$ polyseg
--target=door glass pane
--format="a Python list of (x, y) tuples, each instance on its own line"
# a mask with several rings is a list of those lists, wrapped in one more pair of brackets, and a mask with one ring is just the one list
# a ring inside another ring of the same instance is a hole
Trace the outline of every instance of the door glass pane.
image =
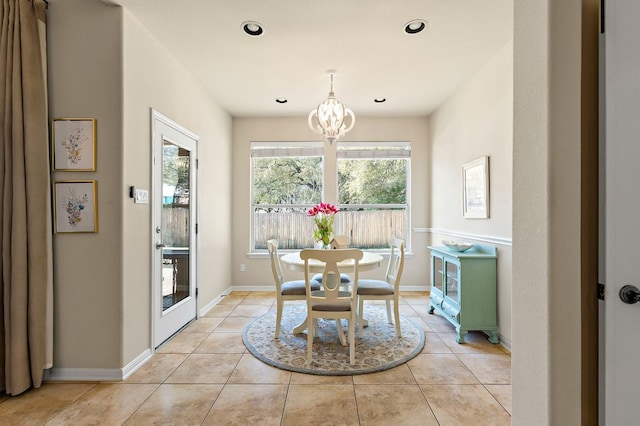
[(163, 245), (162, 252), (162, 286), (163, 312), (190, 296), (189, 276), (190, 238), (190, 165), (190, 151), (165, 140), (163, 144), (162, 168), (163, 182), (162, 195), (161, 240)]
[(433, 275), (433, 285), (437, 290), (443, 291), (442, 285), (443, 281), (443, 260), (440, 258), (434, 256), (433, 259), (434, 263), (433, 268), (434, 277)]
[(446, 271), (447, 275), (446, 280), (446, 295), (451, 299), (457, 303), (459, 303), (458, 296), (459, 287), (458, 276), (458, 266), (455, 264), (446, 262)]

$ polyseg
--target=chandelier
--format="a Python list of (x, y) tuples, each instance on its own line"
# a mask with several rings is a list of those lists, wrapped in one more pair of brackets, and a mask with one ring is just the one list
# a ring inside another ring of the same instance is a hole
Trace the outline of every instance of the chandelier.
[[(328, 73), (330, 77), (330, 91), (328, 97), (315, 109), (311, 111), (308, 117), (308, 122), (309, 126), (314, 133), (323, 135), (330, 144), (352, 129), (355, 122), (355, 115), (350, 109), (345, 107), (341, 102), (337, 100), (333, 91), (333, 79), (336, 72), (331, 69)], [(348, 127), (344, 121), (350, 116), (350, 123)]]

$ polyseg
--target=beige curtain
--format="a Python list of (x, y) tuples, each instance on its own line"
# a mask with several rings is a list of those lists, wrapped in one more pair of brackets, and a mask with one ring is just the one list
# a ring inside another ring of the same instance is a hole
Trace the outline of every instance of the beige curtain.
[(44, 369), (51, 367), (52, 270), (50, 180), (48, 153), (48, 128), (43, 33), (45, 18), (45, 3), (41, 0), (0, 0), (0, 190), (1, 214), (0, 239), (1, 243), (0, 274), (2, 285), (0, 296), (0, 388), (9, 394), (17, 395), (32, 387), (41, 386)]

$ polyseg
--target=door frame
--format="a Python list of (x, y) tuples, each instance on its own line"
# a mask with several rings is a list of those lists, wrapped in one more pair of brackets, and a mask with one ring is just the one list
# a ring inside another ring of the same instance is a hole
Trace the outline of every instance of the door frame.
[(583, 424), (597, 424), (599, 413), (599, 381), (598, 373), (599, 355), (598, 351), (599, 339), (598, 267), (599, 215), (599, 158), (600, 140), (599, 135), (600, 121), (599, 78), (600, 60), (599, 56), (600, 30), (600, 0), (582, 0), (581, 99), (581, 189), (581, 216), (580, 220), (581, 250), (580, 267), (581, 287), (581, 415)]
[(194, 240), (190, 247), (189, 267), (190, 285), (194, 282), (193, 296), (195, 300), (193, 318), (198, 319), (198, 306), (197, 299), (199, 276), (199, 262), (200, 244), (198, 236), (199, 205), (198, 162), (198, 148), (199, 136), (179, 124), (151, 107), (150, 111), (151, 119), (151, 191), (151, 232), (150, 245), (152, 253), (151, 260), (151, 300), (150, 339), (152, 350), (155, 354), (156, 346), (156, 315), (159, 305), (157, 282), (159, 278), (156, 262), (155, 244), (157, 240), (156, 227), (162, 225), (157, 222), (154, 207), (157, 197), (162, 197), (162, 184), (159, 189), (155, 177), (157, 167), (161, 167), (160, 160), (155, 157), (157, 132), (156, 122), (160, 122), (191, 139), (196, 142), (193, 176), (196, 182), (194, 191), (190, 193), (195, 201), (194, 220), (192, 224)]

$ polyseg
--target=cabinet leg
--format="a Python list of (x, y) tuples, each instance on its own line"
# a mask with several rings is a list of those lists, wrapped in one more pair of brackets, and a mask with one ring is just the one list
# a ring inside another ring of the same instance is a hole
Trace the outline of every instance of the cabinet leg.
[(434, 306), (430, 306), (428, 312), (428, 313), (433, 315), (434, 313), (435, 306), (434, 308)]
[(467, 331), (461, 331), (460, 329), (456, 329), (457, 333), (456, 342), (460, 344), (464, 344), (466, 343), (464, 337), (467, 333)]
[(489, 342), (493, 343), (494, 344), (498, 344), (499, 342), (497, 331), (490, 331), (490, 334), (488, 338)]

